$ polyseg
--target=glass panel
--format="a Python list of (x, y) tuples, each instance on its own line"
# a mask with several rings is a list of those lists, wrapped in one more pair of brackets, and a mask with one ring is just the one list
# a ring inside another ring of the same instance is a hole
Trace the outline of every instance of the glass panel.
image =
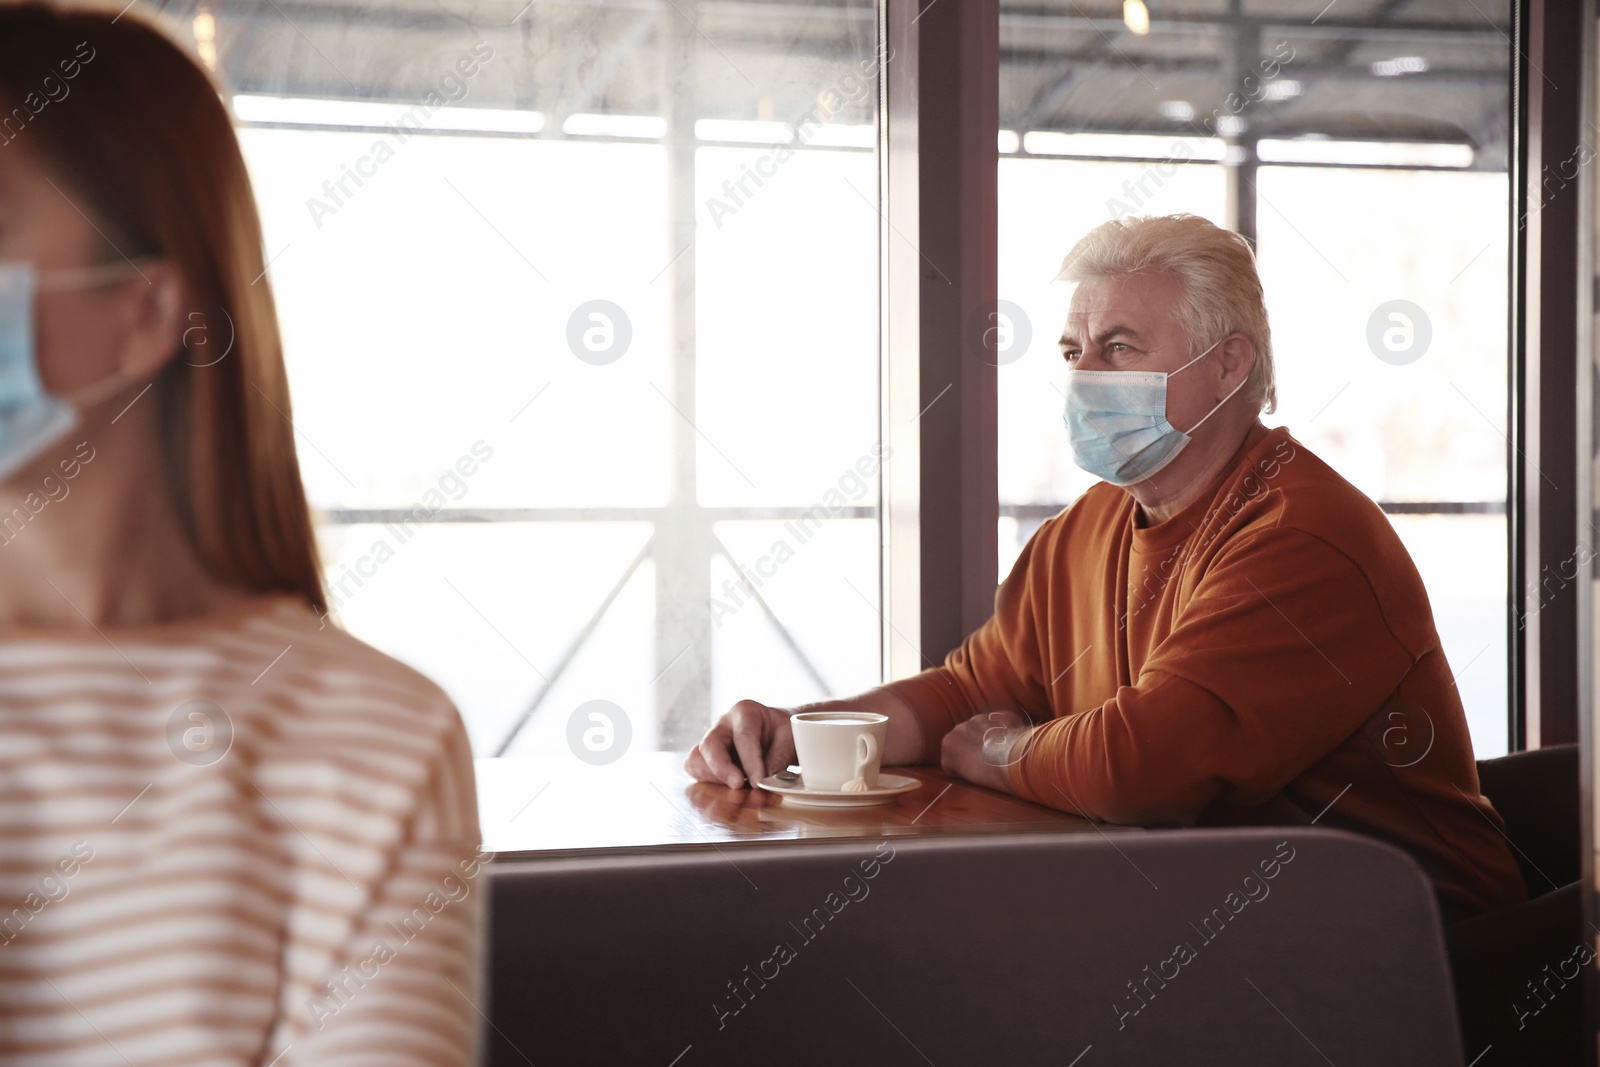
[[(633, 567), (651, 534), (649, 523), (497, 523), (482, 524), (424, 523), (409, 529), (398, 524), (323, 523), (319, 537), (335, 596), (345, 593), (336, 619), (363, 640), (398, 656), (445, 686), (463, 714), (476, 753), (492, 752), (504, 742), (531, 706), (572, 709), (589, 699), (609, 699), (628, 717), (633, 746), (654, 747), (652, 661), (638, 650), (650, 640), (654, 610), (653, 565), (648, 559)], [(534, 714), (517, 738), (517, 752), (565, 752), (565, 716)], [(592, 634), (574, 649), (577, 628), (606, 601), (620, 581), (622, 588)], [(532, 564), (528, 561), (583, 560), (582, 568)], [(575, 658), (564, 670), (557, 670), (569, 653)]]
[(1506, 646), (1507, 551), (1504, 515), (1467, 514), (1463, 515), (1392, 515), (1390, 519), (1417, 565), (1428, 590), (1437, 629), (1447, 654), (1466, 713), (1475, 753), (1480, 760), (1502, 755), (1508, 751), (1506, 702), (1508, 681)]
[[(696, 3), (636, 6), (513, 4), (494, 19), (455, 4), (427, 11), (381, 0), (327, 9), (228, 6), (205, 49), (228, 83), (261, 208), (293, 388), (296, 424), (339, 620), (361, 638), (429, 673), (461, 706), (478, 756), (512, 752), (550, 775), (594, 761), (569, 727), (587, 700), (608, 700), (626, 717), (631, 749), (685, 748), (733, 698), (798, 699), (878, 682), (878, 333), (875, 7), (849, 0), (821, 9)], [(766, 577), (776, 543), (788, 537), (793, 551)]]
[(1071, 462), (1060, 420), (1064, 371), (1054, 347), (1070, 294), (1050, 281), (1069, 247), (1095, 224), (1124, 215), (1192, 212), (1254, 237), (1274, 333), (1281, 409), (1264, 421), (1283, 425), (1386, 509), (1423, 573), (1481, 759), (1507, 749), (1506, 450), (1509, 5), (1435, 0), (1317, 12), (1321, 5), (1193, 0), (1178, 7), (1129, 0), (1120, 23), (1069, 2), (1004, 3), (1001, 14), (1000, 296), (1017, 306), (1013, 335), (1032, 339), (1000, 366), (1000, 571), (1007, 569), (1038, 524), (1092, 484)]
[[(828, 696), (862, 691), (880, 682), (879, 619), (872, 587), (877, 581), (877, 522), (870, 520), (835, 520), (824, 525), (802, 520), (718, 523), (714, 533), (726, 551), (713, 561), (714, 631), (719, 669), (713, 688), (713, 706), (723, 708), (743, 697), (760, 694), (760, 700), (784, 707)], [(775, 641), (791, 650), (786, 658), (768, 654)], [(749, 584), (740, 586), (736, 563)]]
[[(1426, 581), (1444, 648), (1455, 672), (1479, 759), (1507, 752), (1507, 545), (1505, 520), (1507, 379), (1506, 173), (1263, 167), (1258, 178), (1262, 199), (1260, 258), (1278, 360), (1280, 410), (1265, 421), (1284, 425), (1363, 492), (1385, 504)], [(1332, 196), (1362, 203), (1362, 228), (1324, 209)], [(1467, 515), (1417, 515), (1432, 507), (1479, 512)]]

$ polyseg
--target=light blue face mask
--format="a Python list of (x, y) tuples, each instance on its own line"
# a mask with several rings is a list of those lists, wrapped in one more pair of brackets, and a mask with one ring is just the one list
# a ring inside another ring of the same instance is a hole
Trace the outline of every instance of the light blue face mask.
[(94, 287), (119, 278), (133, 267), (123, 263), (41, 275), (31, 263), (0, 260), (0, 482), (8, 478), (74, 429), (79, 423), (78, 406), (104, 399), (124, 384), (121, 373), (65, 398), (47, 392), (38, 373), (34, 325), (34, 297), (42, 287), (52, 290)]
[(1076, 464), (1085, 471), (1115, 486), (1126, 487), (1150, 478), (1174, 460), (1191, 439), (1191, 435), (1244, 385), (1243, 381), (1187, 432), (1178, 430), (1167, 421), (1168, 379), (1200, 361), (1220, 344), (1221, 340), (1173, 372), (1091, 371), (1071, 370), (1068, 375), (1064, 418)]

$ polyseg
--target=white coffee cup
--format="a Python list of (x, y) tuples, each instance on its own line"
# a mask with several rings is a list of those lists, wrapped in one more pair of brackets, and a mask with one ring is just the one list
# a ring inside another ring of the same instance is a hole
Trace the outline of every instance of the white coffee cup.
[(861, 777), (868, 789), (876, 788), (881, 759), (887, 732), (888, 717), (878, 713), (854, 711), (804, 712), (791, 716), (790, 721), (803, 783), (806, 789), (840, 791), (848, 781)]

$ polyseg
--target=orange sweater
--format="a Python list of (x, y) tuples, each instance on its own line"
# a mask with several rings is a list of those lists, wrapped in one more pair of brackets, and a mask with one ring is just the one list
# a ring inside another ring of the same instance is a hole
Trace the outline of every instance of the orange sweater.
[(1141, 529), (1131, 495), (1102, 482), (1040, 528), (997, 593), (995, 614), (938, 667), (890, 685), (922, 722), (928, 762), (938, 762), (943, 734), (974, 713), (1003, 708), (1022, 711), (1039, 727), (1007, 773), (1014, 793), (1040, 803), (1108, 822), (1143, 825), (1309, 823), (1366, 833), (1408, 850), (1434, 882), (1447, 920), (1523, 900), (1526, 891), (1491, 803), (1481, 796), (1466, 722), (1419, 574), (1388, 521), (1376, 506), (1286, 432), (1256, 425), (1215, 491), (1164, 523)]

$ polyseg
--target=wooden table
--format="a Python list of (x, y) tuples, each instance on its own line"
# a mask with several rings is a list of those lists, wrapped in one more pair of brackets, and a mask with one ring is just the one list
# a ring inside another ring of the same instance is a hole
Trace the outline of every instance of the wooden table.
[(695, 782), (682, 770), (683, 753), (641, 751), (605, 767), (572, 766), (554, 774), (540, 774), (516, 759), (484, 759), (476, 762), (479, 802), (485, 848), (503, 856), (544, 857), (603, 850), (696, 847), (788, 840), (828, 840), (866, 836), (934, 835), (990, 832), (1103, 833), (1128, 831), (1125, 827), (1096, 826), (1085, 819), (953, 779), (937, 767), (895, 767), (892, 773), (917, 777), (924, 785), (884, 806), (832, 809), (797, 807), (766, 791)]

